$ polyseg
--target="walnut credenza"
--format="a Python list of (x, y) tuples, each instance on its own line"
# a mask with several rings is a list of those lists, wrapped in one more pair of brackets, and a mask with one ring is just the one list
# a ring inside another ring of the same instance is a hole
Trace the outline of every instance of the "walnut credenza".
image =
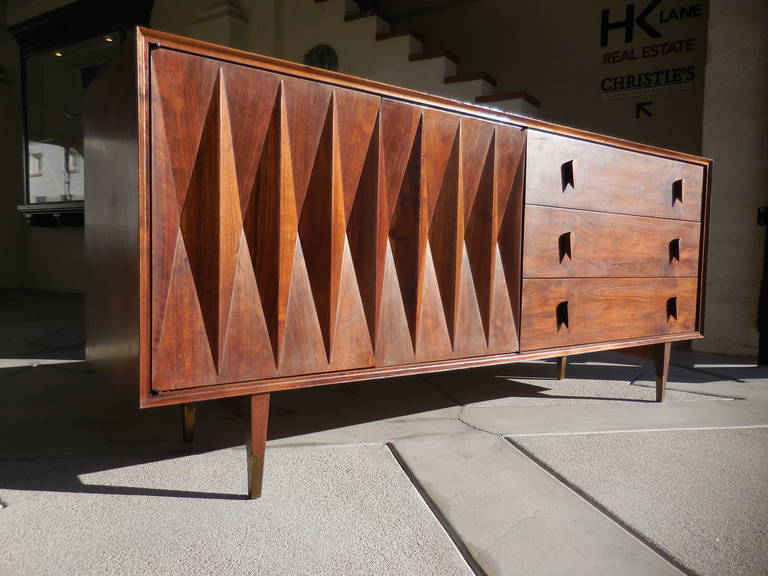
[(190, 435), (196, 401), (235, 396), (250, 396), (249, 494), (259, 496), (270, 393), (285, 389), (553, 357), (564, 359), (568, 354), (619, 348), (657, 358), (657, 400), (663, 400), (671, 341), (701, 337), (710, 160), (601, 136), (144, 29), (137, 29), (133, 43), (88, 87), (86, 127), (87, 358), (133, 393), (141, 407), (184, 404), (186, 434)]

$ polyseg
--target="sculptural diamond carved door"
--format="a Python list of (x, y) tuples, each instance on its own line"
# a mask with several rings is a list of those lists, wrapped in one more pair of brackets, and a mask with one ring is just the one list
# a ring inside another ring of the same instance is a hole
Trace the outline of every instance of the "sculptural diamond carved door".
[(152, 388), (165, 390), (298, 374), (373, 366), (373, 340), (369, 331), (370, 297), (365, 278), (358, 278), (356, 256), (374, 230), (357, 224), (351, 217), (359, 190), (376, 183), (376, 166), (368, 156), (377, 129), (378, 97), (159, 48), (151, 52), (152, 154)]
[(158, 47), (151, 52), (152, 159), (151, 163), (152, 279), (152, 387), (158, 391), (285, 376), (517, 352), (520, 290), (520, 251), (525, 132), (521, 129), (381, 98), (374, 95), (196, 56)]
[(386, 99), (381, 103), (381, 228), (385, 229), (379, 262), (383, 263), (379, 342), (376, 348), (376, 365), (393, 365), (514, 352), (518, 351), (518, 320), (520, 280), (521, 224), (523, 190), (525, 131), (517, 128)]

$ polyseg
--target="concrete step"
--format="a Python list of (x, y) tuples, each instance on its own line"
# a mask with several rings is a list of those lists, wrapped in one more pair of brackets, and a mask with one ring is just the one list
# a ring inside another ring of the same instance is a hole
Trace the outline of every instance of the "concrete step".
[(371, 9), (348, 14), (347, 14), (344, 19), (347, 23), (359, 21), (364, 22), (364, 25), (373, 25), (374, 27), (375, 35), (384, 34), (390, 32), (391, 26), (389, 22), (378, 14), (378, 11)]
[(444, 77), (444, 85), (440, 94), (446, 97), (467, 102), (473, 103), (478, 96), (488, 95), (493, 94), (495, 83), (495, 79), (484, 73), (478, 73), (474, 74), (463, 74)]
[(442, 79), (448, 76), (453, 76), (457, 74), (458, 65), (456, 60), (444, 55), (411, 54), (409, 58), (411, 68), (419, 70), (420, 74), (426, 77)]

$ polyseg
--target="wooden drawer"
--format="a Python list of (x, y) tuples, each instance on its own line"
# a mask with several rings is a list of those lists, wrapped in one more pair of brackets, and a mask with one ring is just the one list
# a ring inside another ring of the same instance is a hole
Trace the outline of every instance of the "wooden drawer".
[(609, 279), (585, 278), (581, 279), (527, 279), (523, 280), (520, 339), (521, 351), (541, 349), (694, 331), (697, 301), (697, 278), (639, 279)]
[(557, 278), (562, 277), (655, 277), (660, 276), (693, 277), (698, 275), (700, 228), (699, 222), (681, 221), (527, 205), (525, 209), (523, 277)]
[(702, 166), (566, 137), (530, 130), (528, 135), (526, 189), (526, 202), (535, 204), (697, 221), (701, 219), (702, 195), (704, 171)]

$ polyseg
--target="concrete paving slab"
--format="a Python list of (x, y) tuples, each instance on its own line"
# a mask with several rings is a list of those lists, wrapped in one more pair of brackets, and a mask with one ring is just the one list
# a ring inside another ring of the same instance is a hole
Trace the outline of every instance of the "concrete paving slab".
[(80, 574), (286, 574), (297, 575), (380, 574), (472, 575), (467, 564), (387, 448), (383, 444), (351, 447), (268, 449), (264, 499), (252, 501), (243, 498), (245, 451), (240, 448), (122, 467), (115, 461), (111, 467), (103, 460), (99, 471), (71, 476), (69, 483), (60, 483), (70, 470), (89, 466), (79, 461), (63, 460), (0, 464), (0, 498), (6, 505), (0, 513), (0, 573), (9, 576)]
[[(395, 441), (406, 465), (439, 512), (451, 517), (457, 537), (469, 541), (490, 574), (574, 573), (585, 562), (584, 573), (647, 574), (646, 558), (663, 573), (676, 572), (669, 564), (503, 440), (502, 434), (548, 433), (768, 424), (768, 380), (760, 380), (760, 372), (691, 369), (698, 361), (715, 362), (710, 356), (678, 354), (674, 351), (669, 403), (654, 404), (652, 364), (640, 358), (608, 352), (569, 358), (568, 381), (554, 381), (554, 362), (549, 360), (437, 375), (357, 383), (273, 394), (270, 409), (269, 454), (290, 454), (298, 445), (311, 452), (327, 445)], [(202, 571), (212, 561), (210, 572), (239, 574), (248, 561), (257, 567), (264, 557), (284, 557), (294, 545), (298, 570), (315, 560), (316, 550), (305, 548), (301, 526), (317, 527), (317, 542), (330, 550), (338, 548), (322, 518), (345, 523), (350, 512), (330, 492), (336, 483), (358, 481), (357, 491), (380, 490), (376, 475), (355, 471), (367, 463), (351, 459), (323, 478), (322, 466), (288, 458), (276, 473), (273, 460), (267, 462), (267, 475), (278, 473), (275, 508), (254, 508), (265, 520), (243, 522), (245, 532), (233, 532), (226, 517), (242, 518), (227, 505), (251, 504), (235, 500), (244, 483), (243, 420), (237, 415), (242, 402), (235, 400), (199, 404), (196, 440), (191, 446), (180, 443), (178, 406), (140, 411), (117, 395), (83, 362), (40, 365), (48, 359), (79, 360), (75, 328), (52, 336), (45, 346), (28, 342), (0, 342), (0, 459), (0, 500), (4, 490), (37, 503), (39, 519), (46, 501), (53, 502), (53, 519), (59, 521), (72, 498), (72, 509), (110, 535), (131, 533), (153, 521), (163, 533), (148, 532), (127, 539), (131, 552), (110, 547), (120, 568), (135, 568), (136, 558), (150, 558), (150, 568), (171, 566), (170, 573)], [(0, 320), (82, 322), (82, 296), (39, 293), (0, 293)], [(377, 559), (394, 557), (349, 535), (358, 554), (386, 574), (389, 569)], [(271, 521), (285, 537), (260, 540), (258, 534)], [(10, 484), (3, 474), (17, 465), (27, 471)], [(362, 506), (359, 512), (374, 523), (382, 512)], [(313, 489), (324, 502), (301, 503)], [(357, 531), (374, 539), (379, 532), (371, 525)], [(382, 522), (379, 528), (387, 541), (393, 523)], [(286, 563), (273, 568), (281, 573), (299, 573)], [(744, 398), (714, 402), (706, 394)], [(608, 524), (624, 536), (603, 537)], [(224, 542), (205, 522), (236, 543)], [(262, 551), (255, 559), (251, 541)], [(8, 510), (0, 508), (0, 526)], [(168, 513), (158, 520), (156, 508)], [(58, 351), (53, 345), (76, 347)], [(353, 526), (363, 520), (350, 515)]]
[[(741, 382), (683, 367), (674, 365), (670, 367), (668, 383), (668, 399), (672, 399), (670, 395), (673, 391), (679, 393), (689, 393), (714, 400), (743, 399), (743, 395), (738, 391), (743, 388)], [(648, 366), (633, 383), (633, 386), (655, 389), (655, 372), (653, 366)]]
[(576, 495), (501, 438), (481, 432), (467, 431), (451, 437), (450, 441), (426, 437), (395, 441), (394, 446), (401, 458), (452, 527), (461, 537), (474, 558), (488, 575), (513, 574), (615, 576), (619, 574), (680, 575), (680, 571), (587, 502)]
[(610, 407), (603, 405), (548, 406), (541, 409), (526, 407), (494, 407), (478, 408), (469, 406), (464, 409), (461, 416), (462, 421), (476, 428), (497, 434), (545, 433), (550, 432), (577, 432), (692, 427), (744, 426), (766, 424), (768, 419), (765, 409), (750, 406), (748, 402), (735, 400), (719, 402), (619, 403), (613, 403)]
[(461, 431), (466, 427), (458, 421), (461, 408), (452, 400), (418, 376), (394, 379), (362, 382), (285, 392), (273, 395), (270, 407), (270, 441), (272, 445), (291, 445), (338, 444), (358, 442), (382, 442), (422, 434), (442, 435)]
[(644, 538), (690, 572), (707, 576), (763, 576), (768, 569), (768, 458), (768, 427), (743, 429), (695, 430), (511, 437), (512, 442)]
[(679, 350), (674, 353), (673, 360), (675, 364), (709, 374), (740, 381), (760, 380), (768, 386), (768, 366), (759, 366), (754, 358), (716, 354), (687, 350)]
[[(386, 442), (422, 436), (441, 437), (450, 443), (450, 435), (466, 431), (466, 425), (459, 421), (460, 407), (454, 407), (426, 413), (382, 420), (294, 435), (288, 435), (268, 441), (271, 446), (310, 446), (314, 445), (379, 442)], [(288, 422), (279, 425), (285, 430), (290, 430), (292, 423)], [(305, 429), (302, 422), (300, 428)]]

